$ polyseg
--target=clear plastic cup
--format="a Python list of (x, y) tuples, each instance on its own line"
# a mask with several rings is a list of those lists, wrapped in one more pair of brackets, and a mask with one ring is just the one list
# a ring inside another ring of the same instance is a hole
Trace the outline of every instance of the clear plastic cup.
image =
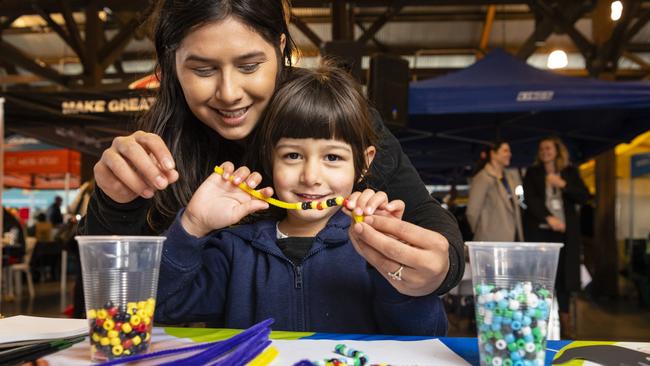
[(553, 302), (554, 286), (561, 243), (488, 242), (466, 242), (469, 252), (475, 303), (480, 357), (480, 364), (493, 366), (510, 365), (545, 365), (546, 339), (550, 309)]
[(166, 237), (146, 236), (76, 236), (79, 245), (85, 300), (91, 347), (91, 360), (95, 362), (108, 360), (146, 352), (150, 346), (162, 244)]

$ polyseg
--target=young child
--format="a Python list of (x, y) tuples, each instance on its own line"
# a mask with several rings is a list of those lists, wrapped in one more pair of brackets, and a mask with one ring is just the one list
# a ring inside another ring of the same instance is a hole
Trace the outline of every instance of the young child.
[[(268, 203), (253, 198), (236, 186), (242, 176), (253, 189), (262, 177), (242, 167), (232, 174), (238, 178), (232, 182), (214, 173), (197, 190), (185, 210), (181, 210), (166, 235), (161, 265), (157, 299), (156, 322), (202, 321), (216, 327), (245, 328), (267, 318), (275, 318), (273, 328), (279, 330), (327, 332), (399, 334), (441, 336), (446, 334), (447, 322), (441, 300), (435, 295), (413, 297), (402, 294), (357, 252), (347, 233), (351, 223), (350, 212), (337, 207), (320, 210), (287, 210), (279, 220), (269, 220), (231, 227), (248, 213), (268, 208)], [(286, 202), (323, 201), (340, 196), (347, 197), (359, 207), (371, 205), (376, 208), (374, 214), (401, 218), (404, 208), (403, 201), (388, 201), (385, 193), (368, 190), (352, 193), (354, 185), (362, 180), (375, 155), (377, 138), (372, 128), (367, 104), (356, 83), (346, 72), (328, 65), (315, 70), (300, 69), (276, 92), (259, 127), (257, 142), (249, 145), (248, 149), (258, 149), (260, 162), (270, 178), (277, 198)], [(232, 172), (232, 163), (223, 163), (224, 170)], [(274, 190), (267, 188), (261, 191), (269, 196)]]

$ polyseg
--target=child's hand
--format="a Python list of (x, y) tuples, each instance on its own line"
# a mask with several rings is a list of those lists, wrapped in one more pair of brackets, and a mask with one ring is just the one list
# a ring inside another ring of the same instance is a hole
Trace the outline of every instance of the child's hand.
[(353, 192), (348, 198), (348, 204), (345, 211), (347, 213), (353, 211), (355, 215), (363, 215), (365, 216), (376, 215), (401, 219), (405, 209), (404, 201), (398, 200), (389, 201), (386, 193), (381, 191), (376, 192), (370, 189), (367, 189), (362, 192)]
[[(204, 236), (211, 231), (235, 224), (251, 213), (268, 208), (268, 203), (256, 199), (236, 186), (244, 181), (250, 188), (256, 188), (263, 178), (256, 172), (251, 173), (247, 167), (239, 167), (233, 174), (234, 166), (231, 162), (226, 162), (221, 165), (224, 171), (223, 175), (213, 173), (204, 181), (194, 194), (181, 218), (182, 227), (190, 234), (199, 237)], [(259, 192), (268, 197), (272, 196), (273, 188), (267, 187)], [(228, 180), (234, 175), (233, 181)]]

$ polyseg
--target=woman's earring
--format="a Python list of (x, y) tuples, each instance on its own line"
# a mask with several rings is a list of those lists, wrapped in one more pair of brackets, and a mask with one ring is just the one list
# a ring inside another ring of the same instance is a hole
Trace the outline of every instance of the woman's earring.
[(367, 169), (363, 169), (361, 173), (357, 183), (359, 183), (365, 179), (365, 174), (367, 173)]

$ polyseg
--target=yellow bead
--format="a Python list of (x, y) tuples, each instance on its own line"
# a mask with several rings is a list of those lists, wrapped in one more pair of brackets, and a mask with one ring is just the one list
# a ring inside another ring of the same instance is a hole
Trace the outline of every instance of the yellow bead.
[(138, 310), (136, 314), (141, 320), (145, 318), (146, 316), (146, 311), (143, 309), (139, 309), (141, 310)]
[(113, 329), (115, 324), (115, 322), (111, 319), (106, 319), (102, 325), (105, 330), (109, 331)]
[(315, 201), (311, 201), (310, 204), (310, 208), (312, 209), (316, 209), (317, 202)]
[(137, 304), (137, 308), (140, 309), (144, 309), (145, 305), (146, 307), (146, 302), (144, 301), (139, 301)]
[(106, 346), (110, 344), (110, 339), (107, 337), (103, 337), (100, 339), (100, 343), (102, 346)]
[(145, 337), (145, 341), (149, 341), (151, 338), (150, 332), (147, 332)]
[(150, 298), (147, 300), (147, 304), (149, 304), (153, 306), (155, 306), (155, 299), (151, 298)]
[(96, 317), (99, 319), (106, 319), (107, 315), (108, 315), (106, 310), (105, 309), (101, 309), (96, 312)]
[(91, 309), (87, 311), (87, 319), (95, 319), (97, 315), (96, 311), (93, 309)]
[(148, 317), (153, 317), (155, 311), (155, 307), (152, 305), (147, 305), (145, 308), (145, 312)]
[(108, 338), (118, 338), (119, 336), (119, 332), (115, 330), (110, 330), (108, 333)]
[(99, 342), (101, 337), (98, 333), (94, 332), (91, 337), (94, 342)]
[(130, 323), (123, 323), (122, 326), (122, 331), (125, 333), (130, 333), (132, 331), (132, 327)]
[(131, 353), (131, 351), (127, 349), (123, 351), (123, 353), (125, 356), (129, 356)]
[(341, 206), (344, 200), (345, 199), (341, 196), (337, 196), (335, 199), (337, 205)]
[(134, 326), (136, 326), (140, 324), (141, 320), (141, 318), (137, 315), (132, 315), (130, 319), (130, 324)]
[(111, 346), (121, 345), (121, 341), (120, 338), (111, 338), (110, 341)]
[(112, 349), (112, 351), (113, 355), (118, 356), (122, 354), (123, 352), (124, 351), (122, 346), (120, 345), (114, 345)]
[(137, 346), (138, 345), (143, 341), (141, 340), (140, 336), (136, 336), (131, 339), (133, 343), (133, 345)]

